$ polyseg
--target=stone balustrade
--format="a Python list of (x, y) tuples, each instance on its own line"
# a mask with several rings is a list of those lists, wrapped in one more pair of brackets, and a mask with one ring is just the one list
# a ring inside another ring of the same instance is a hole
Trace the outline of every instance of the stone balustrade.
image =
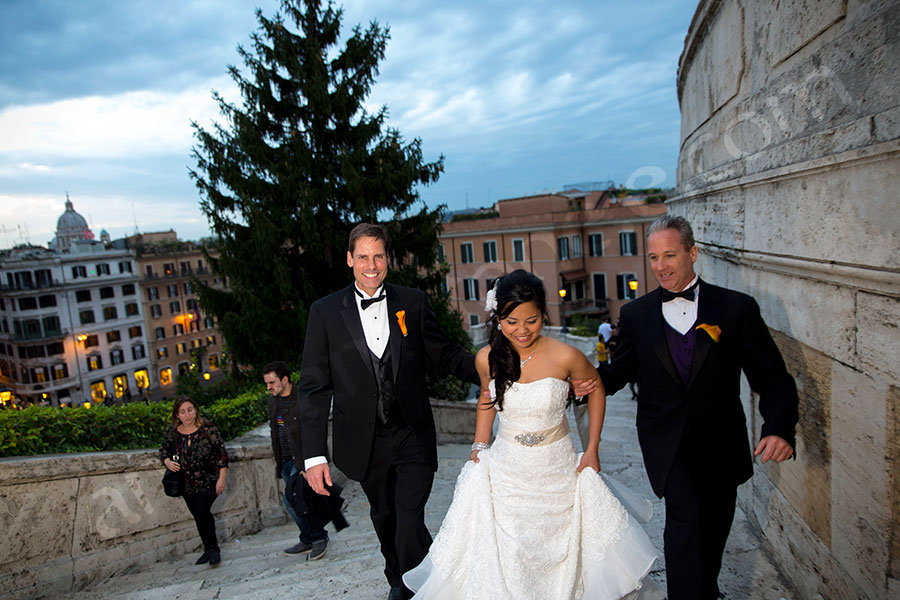
[[(177, 554), (199, 552), (200, 542), (194, 522), (181, 499), (164, 496), (161, 484), (162, 470), (156, 449), (56, 455), (0, 459), (0, 526), (6, 542), (0, 546), (0, 598), (38, 598), (68, 592), (100, 579)], [(246, 435), (226, 444), (230, 460), (226, 490), (213, 506), (220, 540), (243, 536), (286, 521), (287, 515), (282, 505), (266, 424)], [(472, 404), (440, 401), (432, 401), (439, 443), (471, 442), (474, 432), (475, 413)]]

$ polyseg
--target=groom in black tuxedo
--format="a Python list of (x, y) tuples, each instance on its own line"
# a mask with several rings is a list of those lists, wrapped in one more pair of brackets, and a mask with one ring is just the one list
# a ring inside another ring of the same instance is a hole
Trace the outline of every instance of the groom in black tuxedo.
[(635, 378), (640, 382), (636, 422), (645, 465), (654, 493), (665, 498), (666, 518), (664, 537), (668, 600), (713, 600), (720, 596), (717, 583), (723, 552), (734, 516), (737, 486), (751, 478), (753, 470), (745, 416), (740, 399), (740, 375), (743, 370), (753, 391), (757, 392), (763, 423), (755, 453), (763, 461), (783, 461), (793, 456), (798, 409), (797, 389), (760, 314), (758, 304), (748, 295), (708, 284), (695, 275), (693, 266), (698, 254), (690, 225), (684, 218), (663, 215), (648, 228), (648, 259), (660, 287), (623, 307), (620, 316), (620, 339), (611, 363), (599, 365), (598, 370), (608, 395), (614, 393)]
[(359, 481), (372, 506), (370, 514), (386, 562), (385, 573), (391, 587), (390, 599), (412, 597), (401, 581), (402, 574), (422, 562), (433, 539), (424, 524), (424, 512), (437, 466), (436, 432), (425, 384), (426, 356), (441, 369), (467, 381), (479, 382), (473, 354), (448, 339), (440, 329), (423, 291), (384, 283), (389, 261), (387, 235), (382, 225), (360, 224), (350, 234), (347, 261), (353, 271), (355, 282), (346, 288), (316, 301), (310, 309), (299, 383), (302, 435), (307, 483), (318, 493), (327, 495), (331, 479), (326, 457), (327, 421), (333, 398), (333, 456), (335, 465), (350, 478)]

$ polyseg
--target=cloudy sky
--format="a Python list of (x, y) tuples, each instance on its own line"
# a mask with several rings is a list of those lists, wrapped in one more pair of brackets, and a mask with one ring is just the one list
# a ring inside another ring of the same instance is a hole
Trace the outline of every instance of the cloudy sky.
[[(565, 0), (344, 0), (344, 30), (375, 20), (390, 27), (391, 37), (378, 81), (370, 97), (370, 109), (387, 105), (391, 123), (408, 139), (421, 137), (427, 161), (446, 155), (445, 172), (437, 184), (420, 190), (428, 205), (446, 204), (451, 210), (490, 205), (496, 200), (562, 189), (568, 183), (611, 181), (638, 187), (674, 186), (680, 122), (675, 86), (677, 63), (697, 0)], [(95, 231), (106, 228), (113, 237), (173, 228), (186, 240), (209, 235), (196, 190), (186, 171), (193, 166), (191, 119), (207, 127), (220, 118), (209, 91), (216, 89), (231, 100), (240, 100), (225, 67), (241, 65), (235, 46), (249, 47), (249, 34), (256, 29), (255, 6), (271, 17), (280, 4), (275, 0), (1, 0), (0, 5), (0, 248), (24, 241), (45, 245), (52, 237), (67, 194)]]

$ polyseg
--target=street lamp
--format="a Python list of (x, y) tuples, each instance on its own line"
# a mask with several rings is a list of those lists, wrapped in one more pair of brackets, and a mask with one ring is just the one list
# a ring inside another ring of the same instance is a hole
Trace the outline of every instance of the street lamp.
[[(84, 398), (85, 381), (84, 381), (80, 365), (80, 361), (78, 349), (78, 344), (79, 342), (83, 344), (89, 337), (85, 334), (80, 334), (75, 337), (76, 341), (74, 345), (74, 356), (76, 367), (78, 374), (78, 388), (81, 393), (81, 398)], [(75, 406), (74, 401), (70, 406)]]
[(636, 297), (636, 293), (638, 288), (638, 282), (636, 279), (632, 279), (628, 281), (628, 286), (630, 290), (630, 291), (635, 292), (634, 296)]
[(560, 332), (562, 334), (567, 334), (569, 331), (566, 325), (566, 319), (563, 313), (563, 309), (562, 304), (564, 302), (567, 292), (568, 291), (564, 288), (557, 290), (561, 300), (560, 309), (560, 314), (562, 325)]

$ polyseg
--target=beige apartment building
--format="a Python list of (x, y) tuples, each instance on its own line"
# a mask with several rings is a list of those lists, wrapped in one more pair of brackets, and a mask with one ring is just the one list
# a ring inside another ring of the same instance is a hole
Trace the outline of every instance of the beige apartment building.
[(154, 399), (165, 397), (170, 398), (175, 394), (175, 379), (178, 374), (187, 372), (191, 366), (192, 352), (200, 359), (199, 369), (204, 378), (212, 380), (218, 377), (222, 361), (223, 338), (215, 326), (214, 318), (201, 313), (196, 293), (191, 284), (191, 277), (196, 276), (209, 285), (218, 285), (218, 279), (211, 273), (201, 248), (192, 242), (179, 241), (174, 231), (164, 232), (138, 234), (127, 238), (127, 243), (133, 252), (140, 281), (140, 293), (147, 330), (146, 334), (151, 370), (151, 388)]
[(491, 210), (464, 216), (446, 224), (440, 238), (442, 257), (451, 266), (447, 282), (453, 305), (462, 314), (467, 329), (485, 321), (484, 296), (496, 277), (520, 268), (533, 272), (544, 281), (548, 297), (548, 309), (551, 325), (568, 324), (576, 313), (599, 317), (608, 315), (615, 321), (622, 305), (656, 285), (646, 261), (645, 252), (646, 229), (653, 220), (666, 212), (666, 206), (656, 198), (645, 195), (618, 195), (615, 190), (593, 191), (570, 190), (562, 193), (501, 200)]

